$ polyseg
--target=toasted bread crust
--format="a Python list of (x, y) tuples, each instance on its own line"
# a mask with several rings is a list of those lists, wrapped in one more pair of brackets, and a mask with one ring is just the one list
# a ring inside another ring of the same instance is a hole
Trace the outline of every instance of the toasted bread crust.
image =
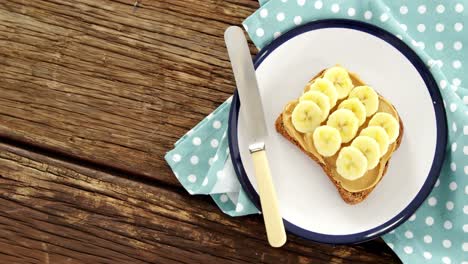
[[(345, 202), (349, 204), (356, 204), (362, 202), (372, 191), (378, 183), (374, 187), (358, 192), (352, 192), (348, 191), (342, 187), (340, 183), (332, 175), (332, 173), (328, 167), (324, 164), (319, 161), (316, 156), (305, 150), (294, 138), (289, 135), (284, 126), (283, 122), (282, 113), (281, 113), (275, 122), (275, 125), (277, 132), (284, 136), (288, 140), (294, 144), (312, 159), (320, 165), (325, 173), (336, 187), (340, 195)], [(398, 137), (396, 141), (396, 145), (395, 150), (398, 149), (401, 143), (404, 128), (400, 117), (400, 132)], [(386, 173), (390, 159), (389, 159), (385, 166), (381, 180)]]

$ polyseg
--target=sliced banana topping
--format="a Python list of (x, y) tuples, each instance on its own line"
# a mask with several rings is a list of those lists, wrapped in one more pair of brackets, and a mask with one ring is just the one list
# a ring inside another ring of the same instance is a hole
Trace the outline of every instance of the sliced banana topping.
[(338, 97), (337, 91), (335, 87), (332, 82), (326, 79), (321, 78), (317, 78), (310, 86), (310, 90), (308, 91), (317, 91), (322, 93), (328, 96), (330, 103), (330, 107), (333, 108), (336, 104)]
[(336, 128), (327, 125), (316, 128), (313, 134), (313, 139), (314, 145), (318, 153), (324, 157), (328, 157), (332, 156), (340, 149), (342, 141), (340, 133)]
[(374, 89), (368, 86), (358, 86), (351, 90), (349, 97), (350, 98), (358, 98), (364, 105), (366, 109), (366, 116), (368, 117), (372, 115), (378, 110), (379, 102), (379, 98), (377, 94), (374, 90)]
[(355, 116), (353, 112), (347, 109), (338, 109), (329, 116), (327, 123), (327, 125), (336, 128), (340, 133), (343, 143), (346, 143), (353, 139), (357, 132), (358, 128), (358, 120), (356, 116)]
[(382, 157), (388, 151), (389, 143), (389, 138), (386, 132), (382, 127), (378, 126), (369, 126), (361, 131), (360, 135), (363, 136), (367, 136), (372, 138), (375, 139), (379, 146), (380, 153), (380, 157)]
[(349, 93), (353, 87), (353, 84), (347, 70), (341, 67), (337, 66), (333, 67), (332, 67), (325, 71), (324, 76), (324, 78), (332, 82), (335, 87), (337, 91), (338, 97), (338, 99), (342, 99), (348, 96)]
[(370, 127), (371, 126), (379, 126), (385, 129), (386, 132), (389, 137), (389, 142), (391, 143), (395, 142), (399, 135), (399, 129), (400, 131), (399, 122), (392, 115), (387, 113), (381, 112), (379, 112), (374, 115), (369, 122)]
[(340, 152), (336, 161), (336, 167), (337, 171), (340, 175), (346, 179), (351, 180), (355, 180), (361, 178), (366, 172), (368, 167), (367, 160), (364, 154), (360, 150), (352, 146), (342, 148)]
[(367, 136), (357, 136), (353, 141), (351, 145), (352, 146), (357, 148), (358, 149), (363, 153), (367, 160), (367, 166), (368, 164), (367, 170), (370, 170), (374, 168), (379, 164), (380, 157), (380, 149), (379, 145), (375, 139)]
[(322, 112), (322, 117), (321, 121), (323, 121), (328, 117), (330, 109), (330, 103), (329, 99), (325, 94), (318, 91), (309, 91), (305, 93), (300, 97), (300, 101), (311, 101), (317, 104), (321, 110)]
[(302, 101), (297, 104), (293, 111), (291, 116), (293, 125), (296, 130), (303, 133), (313, 132), (320, 124), (322, 119), (322, 112), (318, 105), (311, 101)]
[(345, 99), (339, 106), (338, 109), (347, 109), (353, 112), (358, 119), (359, 123), (359, 127), (360, 126), (365, 122), (366, 118), (366, 109), (364, 105), (359, 99), (355, 98)]

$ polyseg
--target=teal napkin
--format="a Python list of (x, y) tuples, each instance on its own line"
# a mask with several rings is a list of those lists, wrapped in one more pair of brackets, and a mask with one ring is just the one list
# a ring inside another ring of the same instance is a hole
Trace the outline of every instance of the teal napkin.
[[(468, 1), (427, 1), (337, 0), (333, 1), (311, 0), (260, 0), (261, 7), (242, 23), (255, 45), (260, 49), (285, 32), (297, 26), (314, 20), (330, 18), (343, 18), (359, 20), (376, 25), (394, 34), (412, 47), (427, 64), (437, 81), (446, 107), (449, 134), (446, 158), (440, 177), (428, 199), (407, 222), (383, 237), (387, 243), (405, 263), (468, 263), (468, 95), (467, 82), (468, 53), (466, 49), (468, 44), (468, 33), (466, 28), (468, 20)], [(191, 194), (210, 194), (222, 211), (232, 216), (239, 216), (258, 212), (246, 196), (238, 182), (229, 158), (226, 134), (230, 98), (176, 143), (175, 148), (167, 153), (166, 159), (181, 183)]]

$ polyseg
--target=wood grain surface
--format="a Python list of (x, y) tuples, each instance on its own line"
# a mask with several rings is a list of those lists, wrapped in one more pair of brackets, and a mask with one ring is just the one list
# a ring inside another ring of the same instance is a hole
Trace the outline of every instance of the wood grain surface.
[(398, 259), (381, 240), (354, 246), (331, 246), (306, 241), (292, 236), (284, 248), (272, 249), (267, 244), (260, 216), (231, 218), (221, 213), (208, 196), (188, 196), (173, 175), (162, 157), (177, 139), (201, 120), (232, 94), (234, 83), (223, 40), (224, 29), (229, 25), (239, 24), (259, 7), (257, 0), (144, 0), (135, 11), (133, 0), (9, 0), (0, 2), (0, 263), (301, 263), (399, 263)]
[(180, 189), (158, 186), (150, 181), (136, 181), (121, 175), (113, 175), (11, 146), (0, 144), (0, 240), (0, 258), (2, 263), (77, 263), (141, 263), (145, 262), (164, 263), (319, 263), (396, 263), (393, 253), (380, 241), (354, 246), (331, 246), (304, 241), (291, 235), (288, 243), (281, 249), (271, 248), (266, 241), (260, 215), (238, 218), (230, 218), (220, 212), (206, 195), (191, 197)]

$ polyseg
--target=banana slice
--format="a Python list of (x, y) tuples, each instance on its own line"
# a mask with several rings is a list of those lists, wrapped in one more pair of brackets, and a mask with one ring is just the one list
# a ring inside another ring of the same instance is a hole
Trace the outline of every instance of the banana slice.
[(336, 104), (338, 98), (338, 94), (336, 89), (331, 81), (327, 80), (328, 79), (317, 78), (310, 86), (310, 90), (308, 91), (318, 91), (328, 96), (330, 103), (330, 107), (333, 108)]
[(366, 109), (366, 114), (368, 117), (372, 115), (377, 111), (379, 104), (379, 98), (377, 94), (374, 90), (374, 89), (368, 86), (358, 86), (351, 90), (349, 97), (350, 98), (358, 98), (364, 105)]
[(379, 146), (380, 153), (380, 157), (381, 157), (388, 151), (389, 143), (389, 138), (386, 132), (382, 127), (378, 126), (369, 126), (361, 131), (360, 135), (363, 136), (368, 136), (374, 139), (375, 139)]
[(392, 143), (398, 138), (399, 134), (399, 123), (395, 118), (395, 117), (388, 113), (380, 112), (375, 114), (372, 118), (369, 123), (370, 126), (379, 126), (385, 129), (386, 132), (389, 137), (389, 142)]
[(297, 104), (292, 113), (292, 121), (293, 125), (297, 131), (304, 133), (310, 132), (314, 131), (315, 128), (320, 125), (322, 118), (322, 112), (317, 104), (311, 101), (302, 101)]
[(362, 102), (359, 99), (355, 98), (345, 99), (339, 106), (338, 109), (347, 109), (353, 112), (358, 119), (359, 123), (359, 127), (360, 126), (365, 122), (366, 118), (366, 109)]
[(324, 125), (316, 128), (313, 134), (313, 139), (314, 145), (319, 154), (325, 157), (329, 157), (334, 155), (340, 148), (342, 141), (340, 133), (336, 128), (329, 126)]
[(343, 143), (346, 143), (353, 139), (357, 132), (358, 128), (358, 122), (359, 122), (357, 118), (351, 110), (345, 109), (339, 109), (332, 113), (328, 118), (327, 125), (336, 128), (340, 133)]
[(370, 170), (376, 167), (379, 162), (381, 156), (380, 155), (380, 149), (379, 145), (375, 139), (368, 136), (357, 136), (353, 141), (351, 145), (352, 146), (358, 149), (363, 153), (367, 160), (367, 170)]
[(346, 179), (351, 180), (355, 180), (362, 177), (366, 172), (368, 167), (367, 160), (363, 153), (355, 147), (350, 146), (342, 148), (340, 152), (336, 161), (336, 165), (337, 171), (340, 175)]
[(323, 121), (328, 117), (330, 109), (330, 102), (327, 96), (324, 94), (320, 92), (316, 91), (308, 91), (301, 96), (299, 100), (302, 101), (306, 100), (307, 101), (311, 101), (317, 104), (321, 110), (322, 112), (322, 117), (321, 121)]
[(338, 99), (346, 98), (353, 87), (353, 84), (351, 79), (346, 69), (337, 66), (333, 67), (332, 67), (325, 71), (324, 76), (325, 79), (327, 79), (332, 82), (336, 89), (338, 94)]

